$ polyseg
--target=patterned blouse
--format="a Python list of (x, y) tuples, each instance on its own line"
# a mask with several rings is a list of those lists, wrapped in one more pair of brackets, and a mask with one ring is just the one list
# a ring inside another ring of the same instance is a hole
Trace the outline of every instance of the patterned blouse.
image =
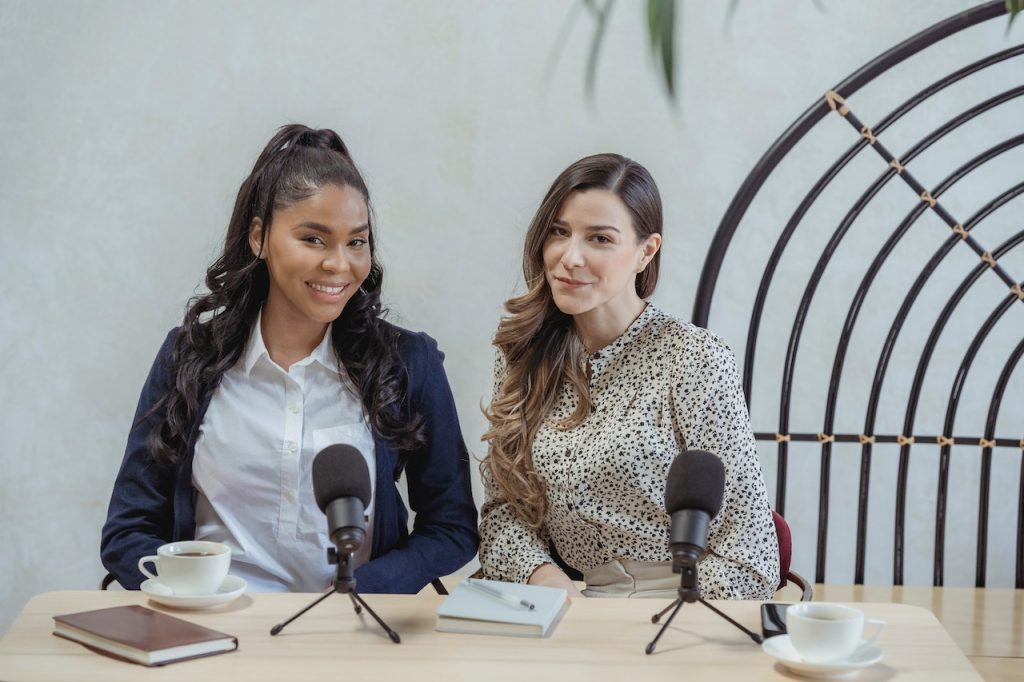
[[(770, 599), (779, 581), (778, 545), (760, 465), (733, 354), (720, 339), (705, 329), (674, 319), (650, 304), (617, 341), (589, 356), (592, 415), (570, 431), (555, 426), (572, 413), (578, 399), (566, 381), (559, 402), (537, 432), (533, 445), (533, 464), (547, 486), (548, 506), (543, 526), (538, 532), (514, 515), (490, 476), (484, 476), (486, 500), (482, 509), (480, 563), (486, 576), (512, 582), (525, 582), (540, 564), (553, 562), (547, 547), (552, 540), (563, 561), (583, 572), (616, 559), (656, 562), (671, 560), (667, 541), (670, 521), (664, 506), (664, 489), (669, 466), (676, 456), (687, 449), (711, 451), (724, 461), (726, 484), (722, 507), (709, 528), (708, 556), (700, 563), (700, 585), (704, 598)], [(495, 393), (505, 377), (505, 360), (499, 350), (495, 365)]]

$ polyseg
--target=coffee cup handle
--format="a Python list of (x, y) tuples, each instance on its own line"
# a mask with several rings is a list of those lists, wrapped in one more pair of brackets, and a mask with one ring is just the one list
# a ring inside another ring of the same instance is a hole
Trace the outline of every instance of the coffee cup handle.
[(138, 563), (138, 567), (139, 571), (149, 578), (155, 580), (159, 580), (158, 576), (154, 573), (152, 573), (146, 568), (144, 564), (151, 562), (153, 563), (155, 568), (158, 557), (155, 555), (149, 555), (151, 556), (146, 556), (140, 559)]
[(865, 649), (875, 644), (875, 643), (885, 628), (886, 624), (884, 620), (870, 619), (865, 619), (865, 628), (873, 625), (877, 628), (871, 637), (862, 645), (857, 649)]

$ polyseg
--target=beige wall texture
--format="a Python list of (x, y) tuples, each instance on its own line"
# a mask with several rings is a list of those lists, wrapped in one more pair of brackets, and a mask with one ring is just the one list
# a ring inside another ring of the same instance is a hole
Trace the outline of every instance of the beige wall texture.
[[(239, 183), (276, 127), (292, 120), (340, 131), (366, 175), (374, 199), (392, 319), (439, 339), (471, 453), (482, 457), (480, 404), (491, 391), (491, 339), (504, 300), (518, 288), (521, 243), (528, 221), (553, 177), (577, 157), (600, 151), (619, 151), (647, 165), (659, 183), (666, 208), (663, 277), (655, 300), (672, 314), (689, 319), (699, 272), (716, 225), (746, 174), (775, 138), (828, 88), (883, 51), (945, 17), (975, 6), (975, 0), (743, 1), (729, 21), (726, 2), (681, 2), (679, 106), (665, 98), (646, 43), (644, 2), (619, 2), (612, 11), (592, 104), (585, 97), (583, 78), (593, 23), (585, 11), (569, 25), (569, 0), (323, 2), (67, 2), (0, 0), (0, 459), (0, 633), (34, 592), (97, 586), (99, 532), (142, 380), (166, 331), (177, 323), (218, 249)], [(764, 188), (726, 265), (711, 326), (736, 348), (743, 347), (752, 291), (741, 275), (763, 259), (803, 191), (853, 139), (837, 118), (816, 133)], [(872, 123), (933, 79), (1024, 38), (1024, 25), (997, 20), (965, 32), (898, 68), (850, 102)], [(862, 412), (842, 410), (865, 393), (880, 342), (902, 291), (937, 244), (939, 222), (928, 216), (894, 255), (886, 273), (897, 282), (872, 294), (865, 306), (857, 341), (868, 350), (849, 361), (864, 370), (849, 380), (836, 429), (859, 432)], [(810, 311), (814, 323), (838, 331), (864, 262), (915, 200), (893, 182), (858, 222)], [(881, 171), (878, 160), (862, 153), (843, 181), (809, 217), (783, 262), (767, 311), (788, 332), (794, 302), (837, 218), (817, 211), (848, 206)], [(923, 154), (914, 169), (929, 187), (979, 151), (1020, 131), (1022, 104), (1010, 101)], [(887, 144), (898, 153), (955, 112), (1021, 82), (1019, 59), (950, 90), (888, 132)], [(955, 449), (952, 485), (966, 492), (950, 505), (948, 583), (972, 583), (976, 513), (977, 448)], [(852, 534), (859, 449), (836, 448), (828, 579), (852, 581)], [(793, 449), (788, 512), (798, 545), (794, 568), (813, 576), (818, 450)], [(913, 461), (911, 528), (907, 582), (930, 583), (931, 520), (935, 486), (934, 447)], [(893, 359), (894, 381), (911, 373), (931, 319), (974, 260), (962, 255), (925, 290)], [(880, 530), (870, 549), (868, 582), (891, 581), (892, 485), (897, 451), (879, 447), (871, 521)], [(1023, 153), (1011, 150), (964, 180), (946, 198), (951, 210), (965, 216), (1020, 179)], [(802, 346), (793, 430), (819, 429), (831, 344)], [(1004, 286), (987, 278), (937, 348), (936, 363), (955, 364)], [(1024, 327), (1020, 310), (1011, 310), (996, 329), (970, 376), (985, 397)], [(990, 585), (1012, 585), (1015, 523), (994, 511), (990, 539)], [(993, 510), (1015, 499), (1021, 452), (1002, 448), (993, 457)], [(938, 432), (952, 371), (926, 383), (921, 432)], [(787, 339), (780, 333), (761, 341), (757, 382), (776, 382)], [(1020, 371), (1008, 389), (999, 433), (1024, 436)], [(996, 212), (986, 224), (986, 242), (998, 243), (1021, 228), (1019, 200)], [(960, 408), (965, 432), (980, 433), (988, 402), (968, 401)], [(753, 404), (754, 417), (772, 429), (778, 404), (770, 397)], [(898, 432), (902, 411), (884, 402), (878, 431)], [(761, 445), (769, 488), (774, 491), (775, 448)], [(1024, 272), (1020, 249), (1004, 263), (1011, 272)]]

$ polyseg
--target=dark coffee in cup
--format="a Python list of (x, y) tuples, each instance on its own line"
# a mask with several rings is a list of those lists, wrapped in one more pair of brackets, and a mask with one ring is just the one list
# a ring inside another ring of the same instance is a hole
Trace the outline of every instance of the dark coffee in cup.
[[(139, 569), (146, 577), (159, 583), (168, 588), (176, 595), (207, 595), (216, 593), (228, 574), (231, 558), (230, 547), (221, 543), (202, 541), (182, 541), (159, 546), (156, 555), (143, 557), (138, 563)], [(157, 573), (152, 573), (144, 565), (151, 562), (156, 565)]]

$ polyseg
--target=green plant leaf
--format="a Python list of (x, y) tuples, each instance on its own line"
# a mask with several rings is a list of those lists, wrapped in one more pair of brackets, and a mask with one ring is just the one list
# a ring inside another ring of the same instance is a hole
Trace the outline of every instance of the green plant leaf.
[(1007, 27), (1007, 33), (1009, 30), (1017, 16), (1020, 12), (1024, 11), (1024, 0), (1006, 0), (1006, 9), (1009, 16)]
[(649, 46), (652, 52), (657, 52), (657, 42), (659, 38), (659, 31), (658, 26), (660, 18), (659, 13), (660, 0), (648, 0), (647, 7), (647, 23)]
[(675, 20), (676, 0), (662, 0), (661, 7), (661, 35), (660, 39), (661, 55), (661, 64), (666, 87), (670, 97), (674, 100), (676, 99), (675, 79)]
[(740, 0), (729, 0), (729, 4), (727, 8), (726, 15), (726, 24), (730, 24), (734, 16)]
[(648, 41), (653, 55), (661, 72), (666, 90), (671, 100), (676, 101), (675, 75), (675, 24), (676, 0), (648, 0), (647, 7), (648, 29)]
[(606, 32), (608, 17), (614, 4), (614, 0), (605, 0), (604, 4), (600, 5), (594, 0), (583, 0), (585, 5), (594, 17), (596, 23), (587, 62), (585, 81), (585, 90), (588, 100), (593, 103), (596, 86), (597, 64), (603, 42)]
[[(665, 88), (671, 102), (676, 103), (676, 10), (678, 0), (647, 0), (647, 26), (649, 47), (663, 77)], [(616, 0), (579, 0), (560, 31), (558, 43), (549, 58), (546, 73), (550, 74), (559, 59), (568, 30), (576, 21), (580, 9), (586, 9), (595, 22), (594, 30), (587, 59), (584, 81), (586, 97), (592, 106), (594, 101), (599, 58), (606, 34), (609, 17)]]
[(567, 42), (569, 33), (578, 19), (580, 12), (587, 4), (586, 2), (573, 4), (560, 29), (554, 45), (548, 59), (544, 73), (544, 82), (548, 84), (554, 71), (558, 64)]

